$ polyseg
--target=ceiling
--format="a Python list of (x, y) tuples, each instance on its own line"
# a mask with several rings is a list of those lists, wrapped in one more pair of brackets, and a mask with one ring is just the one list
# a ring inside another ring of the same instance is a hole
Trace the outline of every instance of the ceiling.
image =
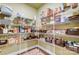
[(26, 4), (36, 9), (38, 9), (46, 3), (28, 3)]

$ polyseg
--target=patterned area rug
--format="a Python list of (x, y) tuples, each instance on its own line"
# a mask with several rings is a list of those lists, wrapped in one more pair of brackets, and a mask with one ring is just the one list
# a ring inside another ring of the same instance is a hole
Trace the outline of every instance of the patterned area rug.
[(48, 53), (41, 49), (37, 47), (32, 49), (31, 49), (22, 53), (18, 54), (19, 55), (50, 55)]

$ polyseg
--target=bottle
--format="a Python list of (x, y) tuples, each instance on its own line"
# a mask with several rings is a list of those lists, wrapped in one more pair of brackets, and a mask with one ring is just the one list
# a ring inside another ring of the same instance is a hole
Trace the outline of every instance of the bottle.
[(3, 28), (3, 33), (8, 33), (8, 29), (7, 28)]

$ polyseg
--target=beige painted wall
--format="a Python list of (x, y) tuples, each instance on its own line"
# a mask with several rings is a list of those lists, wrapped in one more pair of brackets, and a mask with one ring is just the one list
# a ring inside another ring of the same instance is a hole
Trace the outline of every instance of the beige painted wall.
[(17, 12), (18, 12), (24, 17), (28, 18), (33, 19), (36, 14), (36, 10), (34, 8), (30, 7), (27, 5), (23, 3), (8, 3), (4, 4), (0, 4), (0, 5), (4, 5), (8, 6), (12, 8), (14, 12), (12, 17), (15, 17)]
[[(39, 9), (37, 14), (38, 14), (37, 20), (38, 18), (37, 25), (39, 27), (41, 27), (41, 24), (38, 23), (42, 22), (40, 20), (40, 15), (41, 11), (45, 11), (47, 10), (45, 9), (50, 8), (54, 10), (56, 8), (61, 7), (59, 6), (63, 7), (61, 3), (50, 3), (46, 4)], [(71, 8), (65, 12), (62, 13), (62, 16), (64, 16), (68, 17), (73, 15), (73, 11), (74, 11), (79, 11), (79, 7), (77, 7), (77, 8), (72, 10)], [(78, 5), (79, 5), (79, 4), (78, 3)], [(45, 12), (45, 13), (46, 13), (47, 12)], [(77, 13), (78, 13), (79, 12), (77, 12)]]
[[(63, 5), (59, 3), (48, 3), (44, 5), (38, 10), (37, 16), (38, 14), (37, 19), (38, 19), (37, 23), (37, 27), (40, 27), (41, 29), (41, 25), (40, 22), (41, 24), (40, 15), (41, 11), (45, 11), (48, 9), (46, 8), (49, 8), (54, 9), (59, 7)], [(45, 12), (45, 13), (46, 13), (47, 12)]]

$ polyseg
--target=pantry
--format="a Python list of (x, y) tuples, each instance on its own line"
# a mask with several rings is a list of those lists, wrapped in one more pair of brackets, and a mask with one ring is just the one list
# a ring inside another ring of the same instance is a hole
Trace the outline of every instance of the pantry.
[(78, 55), (79, 53), (79, 4), (77, 3), (0, 3), (0, 55)]

